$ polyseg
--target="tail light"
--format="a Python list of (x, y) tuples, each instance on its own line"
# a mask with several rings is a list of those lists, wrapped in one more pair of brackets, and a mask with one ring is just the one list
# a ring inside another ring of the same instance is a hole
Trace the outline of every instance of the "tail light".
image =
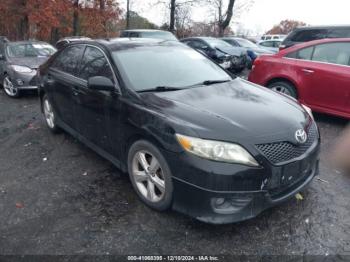
[(252, 70), (254, 70), (254, 68), (260, 64), (261, 64), (262, 60), (263, 59), (260, 59), (259, 57), (255, 59), (253, 65), (252, 66)]

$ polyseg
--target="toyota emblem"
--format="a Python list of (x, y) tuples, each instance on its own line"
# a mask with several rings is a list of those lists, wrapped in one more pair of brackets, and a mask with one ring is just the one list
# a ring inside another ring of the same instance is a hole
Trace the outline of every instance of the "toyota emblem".
[(304, 144), (307, 140), (307, 133), (304, 131), (306, 130), (300, 129), (296, 131), (295, 136), (297, 142), (301, 144)]

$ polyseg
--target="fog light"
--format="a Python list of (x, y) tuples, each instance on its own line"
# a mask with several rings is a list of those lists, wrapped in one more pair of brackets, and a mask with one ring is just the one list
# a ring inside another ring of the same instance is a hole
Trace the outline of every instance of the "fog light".
[(212, 198), (211, 200), (211, 204), (214, 211), (215, 212), (219, 214), (233, 214), (238, 212), (243, 209), (251, 203), (253, 199), (253, 196), (249, 195), (244, 195), (246, 196), (239, 196), (227, 198)]
[(215, 200), (215, 204), (216, 206), (220, 206), (220, 205), (224, 204), (225, 200), (224, 198), (218, 198)]
[(20, 79), (17, 79), (17, 83), (20, 87), (21, 86), (25, 83)]

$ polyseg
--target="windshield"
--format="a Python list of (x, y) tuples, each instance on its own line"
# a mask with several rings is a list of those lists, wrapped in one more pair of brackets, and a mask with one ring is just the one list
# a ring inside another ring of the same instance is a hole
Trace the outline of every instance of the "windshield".
[(20, 44), (16, 43), (12, 43), (14, 44), (9, 44), (7, 47), (7, 52), (9, 57), (31, 57), (50, 56), (57, 51), (56, 50), (53, 46), (45, 43), (22, 43)]
[(224, 49), (227, 48), (232, 48), (232, 46), (226, 42), (222, 40), (216, 39), (206, 39), (206, 41), (211, 47), (216, 48), (220, 48), (218, 49), (222, 48)]
[(164, 86), (178, 88), (185, 88), (209, 80), (227, 81), (232, 79), (226, 72), (217, 65), (196, 51), (182, 45), (176, 46), (172, 45), (170, 46), (145, 46), (119, 51), (112, 52), (112, 56), (124, 77), (135, 91), (139, 91), (153, 89), (157, 87)]
[(143, 32), (141, 33), (142, 37), (147, 38), (152, 38), (168, 40), (173, 40), (178, 41), (177, 39), (172, 33), (168, 32)]
[(257, 46), (257, 45), (250, 41), (249, 40), (237, 38), (238, 39), (234, 39), (243, 47), (250, 48), (256, 48)]

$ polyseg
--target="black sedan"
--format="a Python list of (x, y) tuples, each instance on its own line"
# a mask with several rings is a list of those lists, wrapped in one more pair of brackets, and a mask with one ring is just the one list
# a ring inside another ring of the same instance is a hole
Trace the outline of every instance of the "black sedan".
[(235, 73), (240, 72), (246, 67), (247, 63), (247, 57), (248, 59), (247, 51), (243, 48), (237, 47), (233, 47), (229, 44), (222, 40), (210, 37), (194, 37), (190, 38), (185, 38), (180, 41), (184, 43), (204, 54), (216, 62), (222, 67)]
[(47, 60), (56, 50), (54, 47), (47, 43), (34, 41), (10, 42), (9, 41), (0, 46), (0, 82), (2, 85), (6, 94), (11, 97), (19, 97), (22, 90), (38, 89), (36, 74), (40, 65), (47, 61)]
[(42, 108), (48, 128), (55, 133), (62, 129), (71, 134), (124, 171), (128, 172), (132, 185), (142, 201), (152, 208), (161, 211), (171, 208), (209, 223), (228, 223), (254, 217), (265, 209), (280, 203), (293, 196), (307, 185), (318, 172), (319, 146), (319, 133), (310, 110), (292, 99), (238, 78), (233, 78), (220, 67), (198, 52), (178, 42), (172, 41), (137, 39), (84, 41), (67, 45), (40, 68), (41, 84), (39, 91)]
[(237, 37), (223, 37), (225, 38), (221, 38), (221, 39), (229, 44), (233, 47), (237, 47), (244, 48), (247, 52), (250, 60), (250, 64), (249, 68), (251, 68), (252, 63), (254, 62), (256, 58), (263, 54), (274, 54), (274, 52), (264, 49), (260, 47), (254, 43), (246, 39)]

